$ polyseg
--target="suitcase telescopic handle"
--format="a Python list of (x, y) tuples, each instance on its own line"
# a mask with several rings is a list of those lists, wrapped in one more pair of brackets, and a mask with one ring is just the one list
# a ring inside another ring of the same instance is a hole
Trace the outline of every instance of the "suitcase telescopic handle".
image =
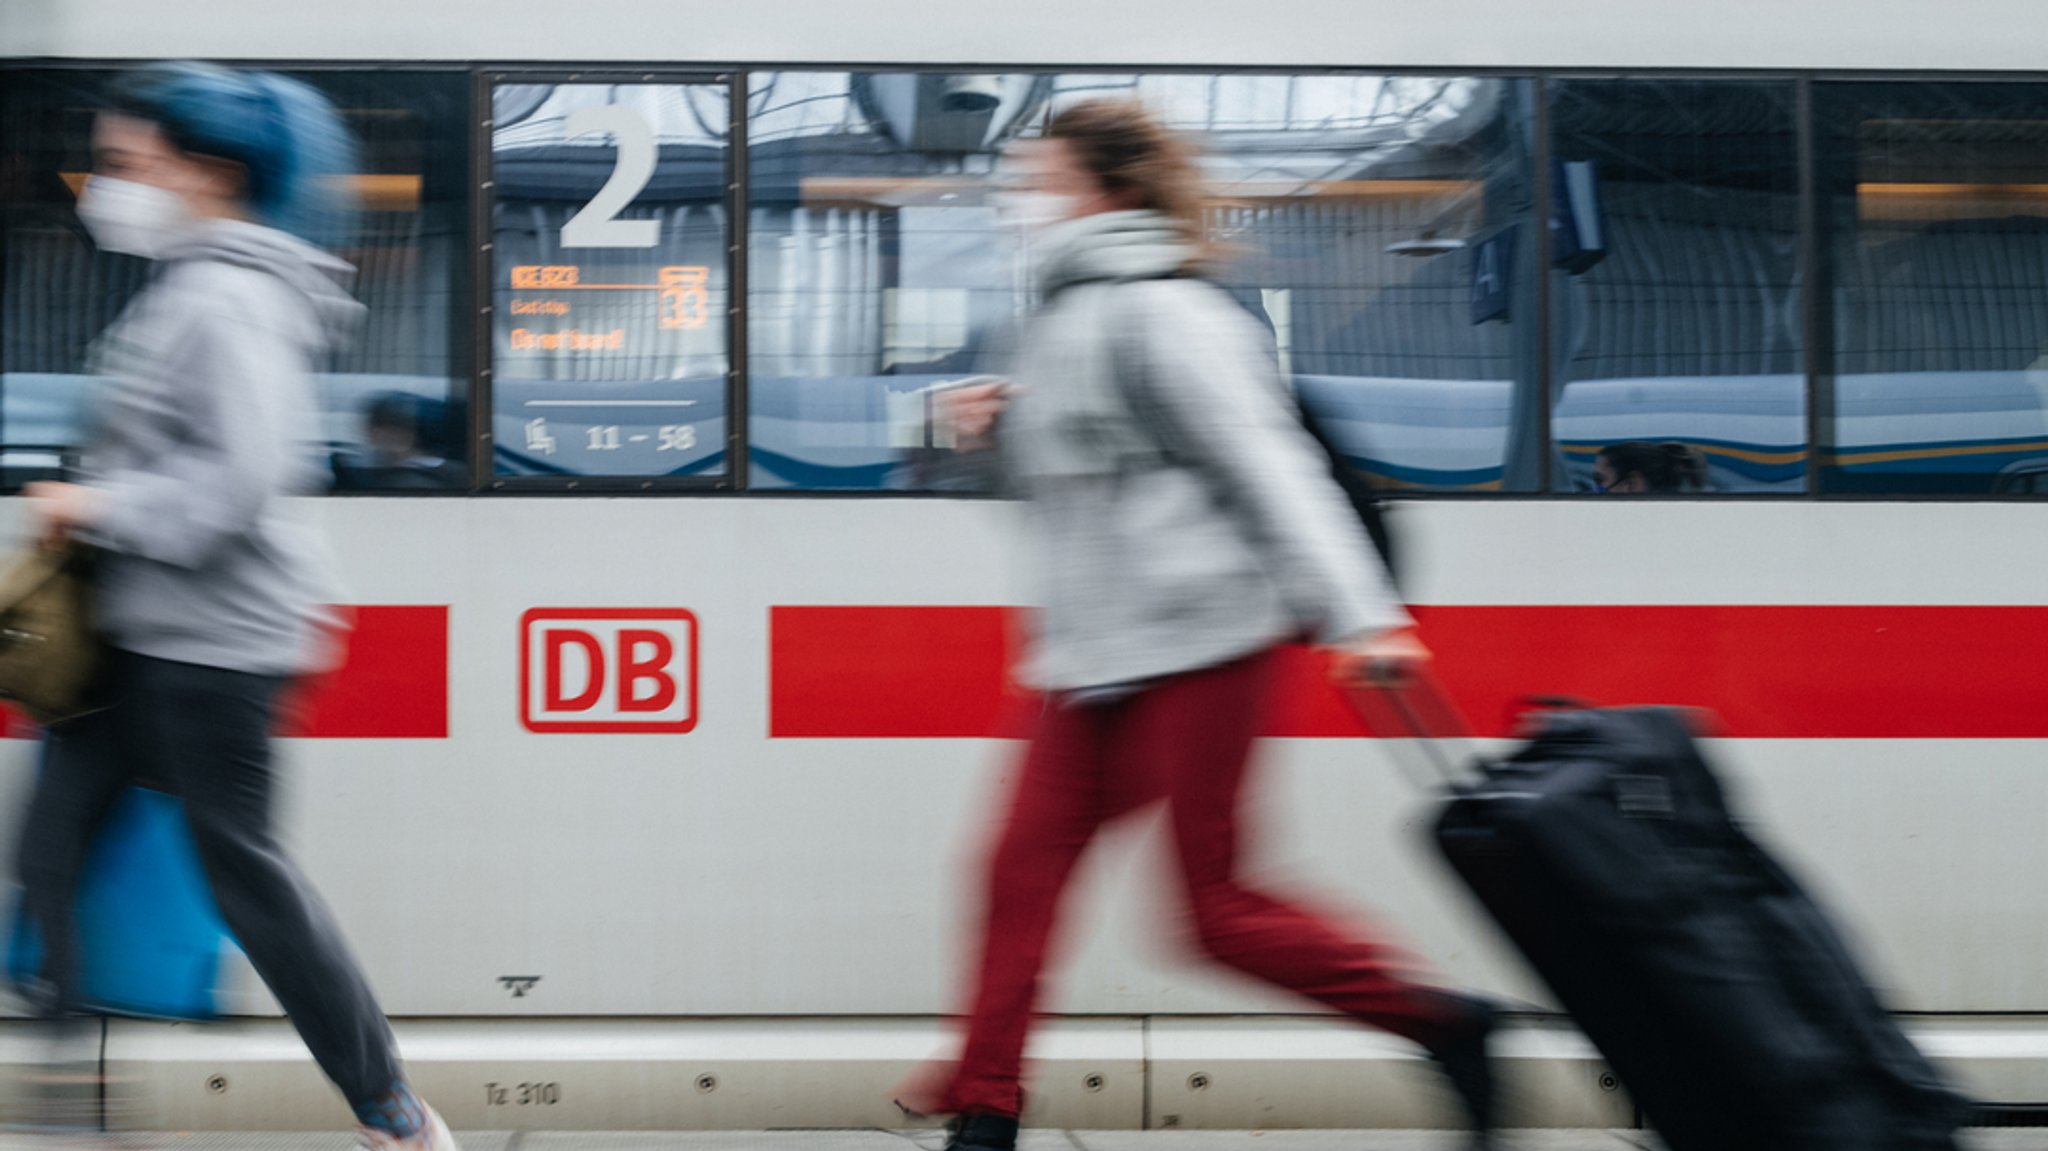
[[(1400, 751), (1389, 752), (1420, 790), (1433, 790), (1437, 785), (1454, 788), (1478, 781), (1482, 774), (1475, 765), (1480, 758), (1473, 746), (1473, 730), (1440, 682), (1427, 669), (1410, 669), (1399, 675), (1373, 674), (1349, 692), (1349, 701), (1373, 734), (1406, 741), (1428, 765), (1425, 774), (1408, 769), (1408, 754)], [(1443, 746), (1445, 739), (1463, 744), (1468, 754), (1463, 761)]]

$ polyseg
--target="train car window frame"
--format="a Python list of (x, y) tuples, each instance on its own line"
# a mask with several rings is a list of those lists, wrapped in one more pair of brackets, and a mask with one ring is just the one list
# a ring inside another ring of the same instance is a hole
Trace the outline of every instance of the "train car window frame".
[[(1643, 450), (1680, 447), (1699, 475), (1670, 477), (1679, 497), (1797, 498), (1806, 494), (1810, 480), (1804, 207), (1799, 81), (1783, 78), (1630, 75), (1550, 76), (1545, 131), (1557, 151), (1549, 167), (1550, 238), (1565, 247), (1547, 262), (1556, 354), (1545, 360), (1552, 374), (1553, 465), (1567, 465), (1551, 486), (1559, 496), (1596, 495), (1589, 478), (1595, 446), (1635, 443)], [(1758, 407), (1728, 413), (1723, 394), (1743, 390)], [(1716, 408), (1743, 421), (1715, 425)], [(1761, 444), (1754, 438), (1765, 423), (1776, 438)], [(1664, 406), (1643, 399), (1662, 390)], [(1744, 211), (1722, 205), (1747, 199)]]
[[(2025, 73), (1876, 75), (1816, 73), (1808, 81), (1814, 205), (1810, 233), (1822, 274), (1810, 314), (1816, 352), (1810, 384), (1816, 415), (1817, 497), (1834, 501), (1991, 502), (2038, 499), (2048, 492), (2008, 477), (2031, 476), (2048, 462), (2042, 446), (2048, 403), (2040, 394), (2048, 348), (2034, 343), (2035, 360), (2025, 368), (1991, 366), (2014, 335), (2011, 315), (2034, 313), (2005, 299), (2025, 290), (2008, 276), (2005, 283), (1942, 283), (1961, 264), (1955, 247), (2003, 231), (2039, 239), (2048, 229), (2038, 179), (1976, 179), (2004, 140), (1968, 135), (1969, 126), (2007, 125), (2011, 131), (2038, 125), (2041, 120), (1999, 111), (1998, 98), (2019, 99), (2029, 109), (2048, 101), (2048, 77)], [(1874, 443), (1849, 434), (1859, 419), (1867, 423), (1888, 403), (1917, 404), (1929, 430), (1947, 428), (1935, 442)], [(1871, 342), (1871, 313), (1883, 311), (1886, 293), (1928, 296), (1914, 311), (1913, 332)], [(2010, 425), (1994, 436), (1988, 423), (1969, 430), (1981, 440), (1956, 439), (1958, 418), (2007, 403), (2031, 390), (2031, 404), (2001, 409), (2005, 417), (2027, 416), (2035, 430), (2016, 438)], [(1887, 385), (1909, 376), (1967, 378), (1984, 391), (1947, 407), (1937, 389), (1881, 396)], [(1943, 331), (1942, 293), (1969, 296), (1970, 332)], [(1992, 469), (1940, 465), (1942, 460), (1974, 457), (1992, 461), (2006, 455), (2017, 457)], [(1861, 127), (1890, 125), (1894, 136), (1866, 140)], [(1979, 203), (2005, 204), (2003, 218), (1968, 210)], [(2003, 197), (2022, 190), (2032, 213)], [(1929, 156), (1946, 148), (1951, 154), (1930, 169)], [(1886, 263), (1885, 276), (1874, 278), (1869, 262)], [(1923, 215), (1911, 212), (1917, 189)], [(1863, 166), (1880, 169), (1873, 183)], [(1939, 131), (1946, 123), (1963, 134)]]
[[(450, 381), (467, 392), (469, 484), (450, 491), (365, 490), (348, 496), (417, 496), (568, 493), (743, 494), (795, 499), (987, 499), (989, 493), (909, 490), (749, 490), (748, 475), (747, 149), (749, 84), (755, 71), (826, 72), (845, 69), (811, 61), (692, 66), (608, 64), (595, 68), (533, 63), (481, 64), (451, 61), (238, 61), (248, 66), (303, 73), (432, 73), (468, 81), (469, 264), (465, 313), (452, 338), (469, 340), (468, 378)], [(726, 153), (727, 262), (725, 467), (719, 477), (497, 476), (494, 466), (491, 243), (491, 87), (500, 81), (726, 84), (730, 112)], [(1838, 270), (1825, 233), (1814, 90), (1826, 84), (2048, 84), (2048, 72), (1920, 72), (1893, 70), (1347, 67), (1209, 66), (1182, 64), (1137, 66), (1004, 66), (1011, 73), (1119, 74), (1472, 76), (1530, 80), (1536, 87), (1534, 134), (1538, 169), (1547, 171), (1550, 145), (1548, 84), (1573, 79), (1785, 81), (1795, 85), (1803, 280), (1799, 300), (1808, 419), (1808, 485), (1803, 492), (1760, 493), (1694, 492), (1634, 497), (1639, 502), (1707, 501), (1978, 502), (2045, 498), (2017, 482), (1972, 492), (1832, 490), (1819, 475), (1831, 435), (1833, 348), (1830, 290)], [(21, 60), (0, 63), (0, 115), (13, 114), (24, 74), (51, 71), (105, 71), (134, 65), (132, 60)], [(1426, 500), (1575, 500), (1586, 494), (1551, 490), (1546, 476), (1542, 491), (1390, 491), (1390, 498)], [(1547, 396), (1558, 372), (1549, 346), (1553, 284), (1539, 276), (1532, 305), (1546, 349), (1538, 359), (1539, 387)], [(1534, 180), (1535, 220), (1550, 220), (1553, 191), (1549, 179)], [(869, 65), (873, 68), (936, 73), (973, 72), (971, 65)], [(18, 205), (0, 202), (0, 260), (7, 256), (7, 228)], [(1546, 226), (1536, 236), (1542, 267), (1550, 264), (1552, 239)], [(0, 476), (0, 492), (16, 491), (25, 474), (16, 468)], [(1550, 464), (1555, 438), (1546, 419), (1544, 461)]]
[[(1415, 494), (1449, 498), (1541, 498), (1548, 478), (1551, 430), (1541, 404), (1533, 398), (1543, 385), (1546, 296), (1533, 269), (1543, 265), (1547, 237), (1539, 222), (1548, 199), (1544, 181), (1534, 178), (1545, 142), (1529, 125), (1543, 106), (1543, 73), (1534, 69), (1431, 67), (1304, 69), (1267, 66), (1041, 66), (1005, 65), (995, 73), (967, 66), (927, 64), (912, 66), (878, 65), (828, 67), (813, 64), (788, 67), (756, 66), (746, 76), (752, 112), (755, 83), (764, 77), (851, 75), (858, 80), (915, 81), (922, 85), (954, 79), (1005, 81), (1027, 79), (1056, 84), (1063, 79), (1082, 83), (1063, 92), (1068, 96), (1086, 89), (1090, 78), (1100, 78), (1106, 91), (1134, 91), (1139, 84), (1188, 80), (1214, 83), (1251, 79), (1318, 82), (1333, 80), (1400, 82), (1426, 81), (1467, 82), (1498, 87), (1496, 99), (1521, 106), (1521, 114), (1508, 114), (1499, 130), (1503, 137), (1520, 140), (1520, 164), (1515, 147), (1486, 158), (1488, 163), (1515, 168), (1524, 199), (1514, 208), (1514, 226), (1494, 220), (1479, 237), (1489, 246), (1503, 240), (1521, 251), (1514, 262), (1519, 283), (1515, 306), (1517, 328), (1506, 335), (1506, 358), (1519, 367), (1505, 383), (1513, 401), (1501, 427), (1497, 479), (1468, 488), (1427, 487)], [(882, 485), (806, 486), (779, 484), (749, 488), (755, 493), (790, 498), (988, 498), (992, 493), (967, 486)], [(1458, 242), (1459, 254), (1436, 270), (1453, 272), (1461, 293), (1477, 275), (1468, 269), (1478, 253)], [(1512, 460), (1522, 458), (1518, 491), (1502, 491)], [(753, 215), (763, 204), (751, 198), (757, 189), (749, 188), (749, 227), (759, 226)], [(757, 123), (749, 122), (749, 151), (762, 144)], [(1229, 115), (1245, 115), (1241, 103), (1212, 127), (1230, 129)], [(1226, 192), (1214, 204), (1220, 215), (1233, 200)], [(862, 107), (871, 120), (886, 110), (877, 104)], [(1462, 295), (1454, 309), (1462, 324), (1467, 311)], [(748, 299), (748, 321), (761, 319)], [(1282, 289), (1271, 294), (1285, 298), (1292, 294)], [(1246, 305), (1258, 311), (1256, 296)], [(1494, 318), (1507, 319), (1504, 306)], [(894, 259), (901, 251), (886, 245)], [(876, 311), (888, 310), (877, 300)]]
[[(444, 482), (398, 486), (369, 483), (356, 488), (337, 482), (318, 491), (319, 498), (359, 498), (367, 496), (434, 499), (469, 496), (477, 490), (468, 427), (477, 366), (470, 361), (470, 267), (463, 252), (470, 241), (468, 186), (473, 176), (466, 164), (456, 171), (422, 168), (412, 181), (385, 185), (373, 181), (365, 195), (388, 195), (416, 201), (434, 185), (452, 185), (454, 193), (447, 206), (463, 214), (449, 233), (453, 247), (447, 269), (450, 279), (444, 301), (435, 301), (429, 327), (446, 327), (446, 341), (431, 344), (446, 354), (445, 396), (429, 407), (445, 417), (446, 454), (433, 462), (461, 465), (461, 474), (437, 466), (435, 476), (448, 475)], [(472, 132), (473, 111), (469, 105), (472, 67), (459, 62), (403, 62), (364, 60), (246, 61), (237, 65), (309, 79), (345, 76), (367, 81), (382, 77), (417, 77), (436, 86), (425, 93), (434, 102), (434, 113), (421, 117), (421, 144), (427, 155), (439, 155), (459, 139), (465, 149)], [(0, 115), (12, 115), (17, 100), (26, 98), (21, 86), (33, 77), (76, 74), (95, 79), (139, 64), (137, 60), (33, 59), (0, 63)], [(0, 495), (16, 493), (24, 484), (55, 473), (55, 467), (8, 467), (0, 472)], [(4, 268), (17, 205), (10, 199), (0, 199), (0, 268)], [(75, 458), (80, 444), (51, 445), (51, 454), (61, 454), (67, 467)], [(329, 379), (357, 375), (329, 367), (320, 373)], [(0, 450), (20, 450), (6, 442), (8, 429), (0, 425)], [(324, 422), (342, 413), (323, 405), (319, 414)], [(11, 333), (0, 328), (0, 349)], [(388, 110), (371, 107), (371, 115), (385, 115)]]
[[(475, 196), (472, 209), (475, 300), (473, 324), (477, 370), (474, 387), (472, 464), (481, 492), (517, 494), (626, 493), (708, 494), (744, 491), (747, 437), (744, 291), (747, 243), (744, 215), (745, 156), (733, 141), (744, 138), (746, 72), (726, 69), (549, 69), (481, 68), (474, 73), (473, 102), (476, 126), (473, 148)], [(497, 352), (494, 330), (497, 267), (494, 246), (496, 180), (493, 149), (495, 89), (513, 84), (725, 87), (727, 102), (722, 205), (727, 215), (725, 265), (727, 307), (717, 321), (724, 325), (726, 354), (723, 465), (717, 475), (501, 475), (496, 472), (499, 449), (496, 432)]]
[[(6, 279), (14, 202), (8, 192), (8, 173), (0, 170), (0, 368), (4, 368), (5, 349), (8, 345), (8, 313), (5, 307)], [(21, 70), (0, 66), (0, 127), (10, 123)], [(25, 484), (15, 475), (15, 469), (0, 463), (0, 495), (15, 493)], [(0, 461), (9, 449), (4, 418), (4, 403), (0, 403)], [(0, 370), (0, 377), (4, 377), (4, 370)]]

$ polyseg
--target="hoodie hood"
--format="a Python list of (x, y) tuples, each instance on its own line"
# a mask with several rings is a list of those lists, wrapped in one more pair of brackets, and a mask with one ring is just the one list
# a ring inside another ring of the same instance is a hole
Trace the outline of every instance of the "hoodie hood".
[(353, 335), (365, 310), (345, 289), (354, 276), (354, 267), (322, 250), (281, 230), (243, 221), (209, 220), (201, 223), (162, 252), (159, 263), (166, 268), (183, 261), (217, 262), (269, 273), (296, 291), (306, 302), (315, 321), (318, 350), (331, 351), (344, 345)]
[(1199, 249), (1188, 240), (1179, 222), (1161, 213), (1145, 210), (1100, 213), (1062, 222), (1044, 231), (1045, 253), (1039, 275), (1041, 291), (1048, 298), (1073, 285), (1090, 282), (1153, 279), (1174, 274), (1199, 257)]

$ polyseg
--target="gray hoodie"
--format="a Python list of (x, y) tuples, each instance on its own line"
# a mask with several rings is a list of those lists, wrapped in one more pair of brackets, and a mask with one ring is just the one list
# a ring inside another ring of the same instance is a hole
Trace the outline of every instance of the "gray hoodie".
[(1096, 214), (1057, 226), (1044, 235), (1040, 280), (1047, 301), (1025, 332), (1014, 375), (1018, 387), (999, 427), (1005, 469), (1029, 498), (1042, 609), (1028, 676), (1039, 687), (1061, 690), (1124, 684), (1213, 665), (1295, 637), (1337, 642), (1410, 623), (1360, 524), (1328, 472), (1327, 459), (1304, 430), (1258, 324), (1229, 296), (1211, 284), (1172, 275), (1194, 255), (1172, 222), (1152, 212)]
[(155, 277), (95, 345), (94, 368), (103, 378), (83, 461), (84, 482), (106, 493), (102, 517), (84, 537), (106, 551), (98, 575), (100, 623), (111, 645), (151, 657), (255, 673), (290, 674), (319, 669), (332, 646), (334, 586), (323, 542), (286, 499), (319, 486), (312, 366), (353, 328), (362, 309), (341, 289), (350, 267), (285, 233), (250, 223), (210, 220), (163, 253)]

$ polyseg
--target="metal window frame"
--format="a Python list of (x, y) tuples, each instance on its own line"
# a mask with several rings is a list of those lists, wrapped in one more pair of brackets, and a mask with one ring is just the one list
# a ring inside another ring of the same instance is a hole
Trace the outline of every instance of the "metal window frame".
[(1812, 70), (1800, 74), (1807, 97), (1801, 128), (1811, 139), (1811, 154), (1805, 177), (1812, 184), (1813, 216), (1805, 238), (1815, 247), (1816, 298), (1807, 313), (1808, 339), (1816, 357), (1808, 382), (1809, 412), (1818, 423), (1810, 436), (1810, 487), (1806, 498), (1832, 503), (2010, 504), (2048, 499), (2048, 492), (1998, 491), (1995, 485), (1982, 492), (1904, 492), (1827, 490), (1825, 481), (1832, 469), (1833, 433), (1836, 411), (1834, 296), (1836, 269), (1831, 219), (1825, 208), (1821, 166), (1819, 103), (1813, 96), (1828, 85), (2017, 85), (2048, 86), (2048, 72), (1865, 70)]
[[(808, 61), (794, 64), (756, 63), (740, 67), (743, 80), (759, 73), (900, 72), (921, 75), (988, 73), (1037, 76), (1066, 75), (1341, 77), (1425, 77), (1529, 82), (1537, 107), (1531, 114), (1547, 125), (1544, 83), (1565, 74), (1565, 70), (1530, 67), (1325, 66), (1102, 64), (990, 65)], [(1547, 131), (1539, 131), (1531, 149), (1531, 212), (1538, 266), (1533, 275), (1536, 295), (1532, 310), (1539, 328), (1539, 382), (1530, 385), (1548, 388), (1550, 283), (1547, 270), (1549, 243), (1546, 211), (1549, 200), (1548, 179), (1536, 165), (1549, 148)], [(1555, 444), (1550, 418), (1543, 419), (1541, 429), (1539, 487), (1522, 491), (1472, 490), (1382, 489), (1381, 496), (1391, 500), (1544, 500), (1572, 494), (1546, 491)], [(777, 488), (746, 491), (750, 498), (793, 499), (1002, 499), (995, 493), (910, 490)]]
[[(469, 83), (473, 69), (466, 65), (439, 62), (348, 60), (282, 60), (257, 62), (222, 61), (229, 66), (302, 73), (372, 74), (381, 73), (439, 76), (463, 87), (459, 100), (474, 100)], [(120, 71), (142, 62), (135, 59), (65, 58), (0, 59), (0, 106), (19, 96), (19, 78), (28, 73)], [(474, 444), (463, 454), (469, 469), (467, 485), (443, 489), (394, 489), (328, 490), (320, 493), (320, 498), (341, 499), (378, 498), (436, 500), (467, 498), (477, 490)], [(474, 330), (474, 313), (457, 292), (448, 306), (451, 328), (450, 351), (460, 342), (462, 325)], [(457, 385), (467, 388), (462, 395), (474, 427), (476, 367), (473, 357), (467, 377), (450, 374), (451, 397)], [(0, 201), (0, 270), (5, 267), (12, 212), (9, 201)], [(19, 493), (22, 485), (0, 470), (0, 497)], [(0, 451), (11, 447), (4, 438), (4, 416), (0, 416)], [(67, 469), (79, 445), (65, 447)], [(474, 120), (474, 108), (458, 110), (458, 116)], [(473, 145), (478, 133), (467, 127), (464, 138)], [(0, 274), (0, 294), (5, 292), (4, 274)], [(476, 287), (473, 274), (468, 290), (473, 293)]]
[[(10, 240), (15, 209), (12, 199), (0, 198), (0, 379), (4, 379), (7, 342), (7, 293)], [(19, 71), (0, 66), (0, 130), (5, 130), (13, 113), (19, 81)], [(19, 490), (9, 469), (0, 466), (0, 492)], [(9, 450), (4, 417), (5, 405), (0, 402), (0, 453)]]
[(1554, 243), (1551, 224), (1556, 208), (1551, 170), (1554, 161), (1550, 101), (1551, 78), (1539, 73), (1531, 82), (1533, 146), (1531, 152), (1532, 207), (1535, 263), (1533, 278), (1536, 287), (1535, 318), (1536, 373), (1531, 385), (1537, 389), (1541, 410), (1537, 493), (1546, 495), (1567, 494), (1553, 490), (1559, 477), (1553, 475), (1556, 460), (1554, 387), (1556, 371), (1553, 320)]
[[(998, 71), (1011, 74), (1462, 77), (1529, 81), (1535, 94), (1534, 207), (1538, 261), (1535, 308), (1540, 350), (1536, 385), (1547, 399), (1555, 374), (1548, 222), (1552, 194), (1544, 165), (1551, 153), (1549, 103), (1552, 83), (1579, 79), (1791, 82), (1798, 152), (1802, 360), (1807, 405), (1806, 486), (1802, 492), (1718, 492), (1634, 496), (1629, 502), (1779, 501), (1993, 503), (2040, 497), (2019, 492), (1828, 492), (1821, 485), (1832, 410), (1831, 252), (1823, 244), (1814, 91), (1827, 83), (2048, 84), (2048, 71), (1761, 68), (1475, 67), (1359, 64), (1346, 66), (1151, 64), (940, 65), (925, 61), (766, 61), (694, 64), (611, 62), (585, 69), (555, 61), (279, 60), (231, 61), (236, 66), (301, 72), (428, 73), (468, 79), (470, 139), (470, 275), (468, 311), (472, 352), (469, 383), (469, 489), (347, 493), (348, 498), (441, 498), (499, 494), (739, 494), (770, 499), (985, 499), (981, 493), (864, 490), (748, 489), (747, 258), (751, 231), (747, 203), (748, 92), (754, 72), (890, 71), (925, 74)], [(496, 477), (491, 344), (490, 86), (508, 79), (540, 81), (727, 84), (731, 110), (726, 162), (728, 198), (728, 310), (727, 467), (719, 477)], [(1398, 500), (1583, 500), (1584, 494), (1554, 490), (1554, 421), (1544, 420), (1541, 488), (1533, 491), (1389, 491)], [(129, 58), (0, 60), (0, 96), (15, 96), (14, 77), (32, 71), (107, 71), (135, 65)], [(0, 224), (10, 214), (0, 203)]]
[[(1815, 439), (1812, 365), (1813, 343), (1807, 297), (1815, 282), (1814, 266), (1807, 260), (1805, 249), (1809, 238), (1803, 213), (1808, 180), (1804, 148), (1809, 134), (1802, 99), (1809, 73), (1790, 70), (1560, 68), (1541, 72), (1547, 82), (1587, 80), (1638, 83), (1666, 81), (1704, 83), (1789, 84), (1795, 141), (1795, 209), (1801, 234), (1799, 241), (1800, 277), (1799, 295), (1802, 312), (1797, 325), (1801, 341), (1800, 373), (1806, 401), (1805, 440), (1808, 473), (1798, 491), (1715, 491), (1668, 493), (1633, 493), (1627, 496), (1628, 503), (1661, 502), (1767, 503), (1808, 500), (1817, 490), (1811, 473)], [(1552, 499), (1601, 499), (1596, 493), (1559, 490), (1546, 493)], [(1548, 275), (1544, 282), (1546, 308), (1555, 284)], [(1547, 141), (1549, 106), (1544, 108)], [(1554, 441), (1550, 463), (1556, 460)], [(1546, 368), (1557, 368), (1546, 359)]]
[(745, 492), (751, 487), (750, 327), (749, 286), (751, 222), (748, 101), (751, 73), (735, 69), (726, 76), (730, 114), (727, 151), (728, 255), (727, 285), (728, 361), (726, 471), (732, 491)]
[(1796, 79), (1796, 93), (1801, 281), (1801, 358), (1805, 381), (1806, 451), (1802, 497), (1813, 498), (1823, 494), (1824, 456), (1833, 437), (1833, 390), (1832, 261), (1820, 238), (1817, 142), (1813, 108), (1813, 81), (1811, 75)]
[(473, 471), (481, 494), (659, 494), (687, 495), (743, 491), (746, 462), (745, 376), (744, 288), (744, 179), (743, 140), (727, 139), (724, 161), (724, 201), (727, 211), (727, 306), (725, 318), (727, 351), (724, 467), (719, 474), (707, 476), (640, 476), (602, 473), (550, 476), (509, 476), (496, 474), (494, 309), (496, 293), (494, 238), (495, 174), (491, 137), (494, 130), (493, 89), (507, 83), (724, 87), (729, 104), (727, 124), (744, 123), (744, 73), (728, 70), (617, 67), (571, 68), (557, 66), (532, 69), (486, 67), (474, 71), (477, 135), (472, 161), (478, 167), (472, 211), (472, 237), (478, 289), (474, 314), (478, 365), (475, 411), (482, 422), (476, 431)]
[(466, 452), (471, 495), (489, 491), (495, 459), (493, 365), (490, 353), (492, 326), (490, 319), (494, 286), (491, 276), (491, 224), (489, 207), (494, 183), (490, 147), (493, 116), (488, 77), (480, 71), (468, 73), (469, 183), (470, 194), (468, 217), (469, 297), (465, 318), (470, 338), (469, 440)]

